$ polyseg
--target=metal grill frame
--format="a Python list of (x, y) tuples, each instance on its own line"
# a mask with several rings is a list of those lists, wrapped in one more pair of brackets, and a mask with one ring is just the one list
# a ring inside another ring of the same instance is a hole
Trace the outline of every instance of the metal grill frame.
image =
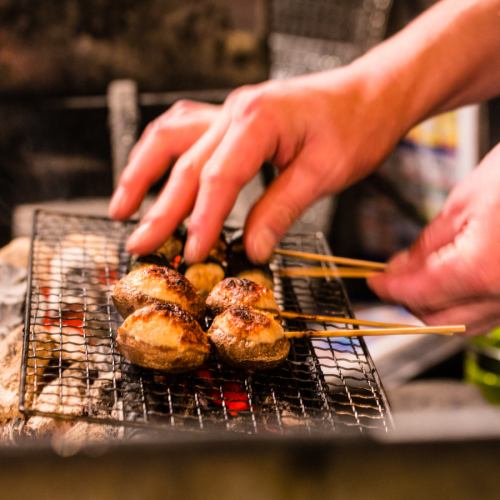
[[(125, 400), (120, 400), (122, 418), (116, 416), (116, 408), (103, 417), (92, 416), (87, 338), (83, 327), (83, 335), (87, 361), (85, 379), (88, 414), (68, 414), (61, 411), (42, 411), (35, 407), (37, 382), (36, 377), (37, 367), (35, 354), (35, 388), (32, 401), (27, 400), (30, 346), (35, 336), (32, 314), (36, 306), (33, 301), (35, 249), (40, 219), (53, 217), (71, 220), (117, 224), (104, 217), (85, 216), (37, 210), (34, 215), (26, 303), (24, 341), (20, 389), (20, 411), (27, 417), (36, 415), (57, 418), (83, 420), (96, 423), (137, 427), (154, 427), (173, 430), (226, 430), (256, 434), (264, 432), (278, 433), (301, 432), (328, 432), (356, 428), (361, 432), (373, 428), (387, 431), (394, 427), (387, 399), (378, 374), (362, 337), (344, 337), (337, 339), (294, 339), (290, 357), (300, 360), (286, 361), (288, 369), (297, 377), (290, 377), (285, 380), (296, 385), (301, 415), (296, 412), (286, 417), (294, 423), (284, 425), (284, 414), (288, 412), (287, 399), (277, 398), (276, 393), (282, 390), (279, 371), (265, 374), (243, 374), (215, 362), (220, 376), (213, 384), (209, 380), (205, 388), (194, 385), (188, 389), (194, 390), (195, 414), (184, 418), (176, 414), (174, 399), (180, 395), (171, 393), (172, 382), (165, 385), (169, 411), (161, 414), (164, 419), (160, 422), (150, 419), (148, 405), (155, 404), (147, 400), (148, 382), (147, 375), (153, 378), (167, 376), (132, 366), (118, 354), (114, 340), (113, 321), (109, 312), (109, 286), (107, 291), (110, 347), (109, 364), (112, 368), (112, 386), (116, 405), (122, 391), (117, 385), (130, 375), (138, 387), (131, 392), (137, 395), (140, 391), (144, 410), (144, 420), (127, 420), (124, 415)], [(290, 297), (296, 301), (304, 300), (308, 303), (298, 304), (301, 312), (332, 313), (354, 318), (344, 286), (338, 278), (281, 278), (277, 280), (275, 272), (277, 303), (290, 309)], [(314, 291), (322, 293), (321, 286), (317, 291), (311, 283), (318, 283), (327, 288), (334, 286), (342, 302), (343, 311), (332, 311), (318, 308), (318, 297), (313, 297)], [(248, 408), (232, 416), (225, 384), (241, 384), (247, 397)], [(303, 242), (317, 241), (316, 252), (331, 253), (322, 232), (289, 236), (281, 243), (283, 248), (305, 249), (289, 242), (300, 237)], [(217, 386), (220, 391), (219, 408), (210, 410), (215, 416), (203, 414), (200, 397)], [(60, 352), (55, 374), (59, 379), (60, 399), (64, 387), (62, 353)], [(264, 405), (268, 409), (263, 413), (258, 388), (263, 384), (265, 394), (272, 395), (273, 401)], [(302, 320), (287, 321), (287, 329), (305, 329)], [(340, 326), (325, 323), (308, 325), (307, 329), (324, 329)], [(198, 425), (184, 427), (182, 418), (198, 420)], [(287, 263), (289, 258), (277, 257), (271, 268)], [(307, 390), (300, 386), (304, 371), (313, 390), (306, 384)], [(131, 233), (135, 221), (119, 223)], [(126, 270), (126, 263), (119, 259), (118, 266), (122, 276)], [(274, 426), (262, 423), (275, 412)], [(67, 234), (77, 233), (80, 228), (70, 225)], [(60, 347), (63, 352), (63, 327), (60, 326)], [(311, 293), (297, 292), (297, 287), (305, 286)], [(62, 310), (60, 301), (58, 321), (62, 326)], [(289, 265), (296, 265), (300, 262), (293, 258)], [(181, 418), (183, 426), (176, 425), (175, 420)], [(186, 374), (185, 379), (189, 381), (191, 376)]]

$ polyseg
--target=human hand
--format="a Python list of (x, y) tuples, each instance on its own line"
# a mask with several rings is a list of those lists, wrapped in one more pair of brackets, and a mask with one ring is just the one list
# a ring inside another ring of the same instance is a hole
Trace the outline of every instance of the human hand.
[(429, 325), (466, 323), (468, 336), (483, 333), (500, 323), (500, 143), (484, 159), (478, 167), (453, 189), (440, 215), (425, 229), (412, 247), (407, 251), (402, 252), (392, 259), (385, 273), (370, 278), (369, 285), (382, 299), (402, 303)]
[(270, 257), (272, 249), (295, 219), (310, 205), (322, 196), (339, 191), (370, 172), (392, 148), (402, 132), (397, 119), (391, 119), (391, 110), (398, 111), (385, 93), (376, 91), (376, 84), (355, 76), (353, 72), (343, 68), (331, 72), (241, 88), (231, 94), (221, 108), (192, 102), (182, 102), (174, 106), (149, 126), (133, 151), (110, 206), (110, 216), (123, 219), (134, 213), (151, 184), (165, 172), (172, 160), (176, 160), (165, 187), (128, 242), (127, 249), (134, 253), (146, 253), (158, 247), (180, 222), (190, 214), (185, 256), (191, 262), (203, 259), (212, 247), (241, 188), (254, 177), (265, 161), (271, 161), (281, 174), (252, 209), (246, 222), (245, 247), (251, 260), (264, 261)]

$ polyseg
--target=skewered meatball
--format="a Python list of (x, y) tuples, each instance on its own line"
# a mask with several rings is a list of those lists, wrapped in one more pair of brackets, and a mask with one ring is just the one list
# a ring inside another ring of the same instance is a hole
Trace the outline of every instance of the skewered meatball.
[(163, 266), (149, 265), (132, 270), (114, 286), (112, 294), (113, 300), (120, 314), (125, 318), (134, 311), (148, 304), (168, 302), (177, 304), (197, 319), (201, 319), (204, 311), (204, 305), (203, 300), (191, 283), (181, 274), (174, 270)]
[(224, 279), (225, 274), (223, 268), (218, 264), (211, 262), (205, 263), (197, 263), (189, 266), (185, 273), (186, 278), (191, 282), (201, 295), (205, 299), (217, 283)]
[(265, 312), (245, 307), (234, 306), (227, 309), (215, 318), (209, 330), (208, 334), (220, 357), (229, 364), (246, 369), (263, 369), (275, 367), (285, 360), (290, 348), (290, 342), (286, 337), (283, 329), (272, 313)]
[(193, 370), (201, 366), (206, 360), (210, 352), (210, 346), (207, 335), (202, 329), (194, 317), (175, 304), (165, 303), (150, 305), (137, 310), (127, 318), (118, 330), (116, 339), (119, 350), (129, 361), (143, 367), (156, 369), (174, 373), (178, 373)]
[(214, 314), (218, 314), (229, 307), (236, 305), (248, 307), (252, 307), (258, 309), (278, 312), (279, 308), (276, 302), (272, 291), (268, 288), (246, 279), (236, 278), (226, 278), (215, 286), (209, 295), (206, 302), (208, 306)]
[(250, 269), (243, 271), (238, 274), (238, 278), (247, 279), (267, 288), (272, 291), (274, 289), (274, 285), (272, 277), (264, 271), (258, 268), (253, 268), (255, 269)]
[(227, 253), (228, 245), (222, 232), (208, 256), (205, 262), (192, 264), (186, 268), (185, 262), (180, 266), (179, 270), (185, 274), (185, 275), (205, 299), (216, 284), (222, 280), (226, 274), (227, 262)]
[(274, 289), (273, 276), (270, 267), (266, 264), (256, 264), (250, 261), (245, 250), (242, 235), (238, 235), (231, 241), (229, 249), (228, 268), (228, 274), (253, 281), (272, 290)]

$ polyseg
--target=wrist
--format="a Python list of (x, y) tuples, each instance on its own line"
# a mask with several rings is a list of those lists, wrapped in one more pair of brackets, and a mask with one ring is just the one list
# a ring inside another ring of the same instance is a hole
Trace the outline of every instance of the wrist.
[(399, 134), (402, 135), (417, 123), (437, 113), (490, 97), (499, 91), (498, 78), (500, 74), (500, 38), (498, 34), (498, 23), (500, 19), (500, 0), (485, 0), (481, 2), (470, 0), (442, 0), (399, 33), (373, 49), (352, 63), (349, 68), (362, 81), (366, 82), (368, 89), (382, 101), (387, 103), (388, 120), (395, 118), (399, 125)]

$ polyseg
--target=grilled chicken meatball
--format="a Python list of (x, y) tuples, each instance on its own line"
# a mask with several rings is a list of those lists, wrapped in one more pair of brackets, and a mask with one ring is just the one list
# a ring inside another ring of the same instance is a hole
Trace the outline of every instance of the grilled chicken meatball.
[(208, 295), (217, 283), (224, 279), (225, 274), (223, 268), (218, 264), (211, 262), (205, 263), (196, 263), (188, 267), (185, 273), (186, 278), (193, 284), (203, 298), (206, 299)]
[(214, 314), (218, 314), (224, 310), (234, 305), (248, 307), (252, 307), (258, 309), (278, 312), (279, 310), (272, 291), (268, 288), (246, 279), (236, 278), (226, 278), (215, 286), (207, 298), (206, 304)]
[(229, 275), (251, 280), (261, 285), (273, 290), (274, 286), (272, 272), (268, 264), (256, 264), (250, 261), (245, 251), (242, 234), (235, 237), (231, 242), (229, 247), (228, 270)]
[(191, 283), (181, 274), (174, 270), (166, 267), (154, 265), (147, 265), (133, 270), (120, 280), (113, 288), (112, 297), (115, 305), (124, 319), (134, 311), (148, 304), (168, 302), (177, 304), (197, 319), (201, 319), (204, 312), (204, 305), (203, 300)]
[(129, 361), (143, 367), (161, 370), (173, 373), (178, 373), (193, 370), (201, 366), (206, 360), (210, 352), (210, 346), (207, 335), (202, 329), (194, 317), (175, 304), (164, 303), (149, 305), (137, 310), (127, 318), (117, 332), (117, 344), (120, 351)]
[(273, 280), (271, 275), (264, 271), (258, 268), (254, 268), (243, 271), (238, 274), (238, 278), (246, 279), (265, 287), (272, 291), (274, 289), (274, 285)]
[(214, 345), (220, 358), (231, 365), (247, 369), (260, 369), (273, 368), (286, 359), (290, 348), (290, 342), (286, 337), (283, 329), (272, 313), (265, 312), (245, 307), (234, 306), (227, 309), (215, 318), (208, 332), (208, 336)]

